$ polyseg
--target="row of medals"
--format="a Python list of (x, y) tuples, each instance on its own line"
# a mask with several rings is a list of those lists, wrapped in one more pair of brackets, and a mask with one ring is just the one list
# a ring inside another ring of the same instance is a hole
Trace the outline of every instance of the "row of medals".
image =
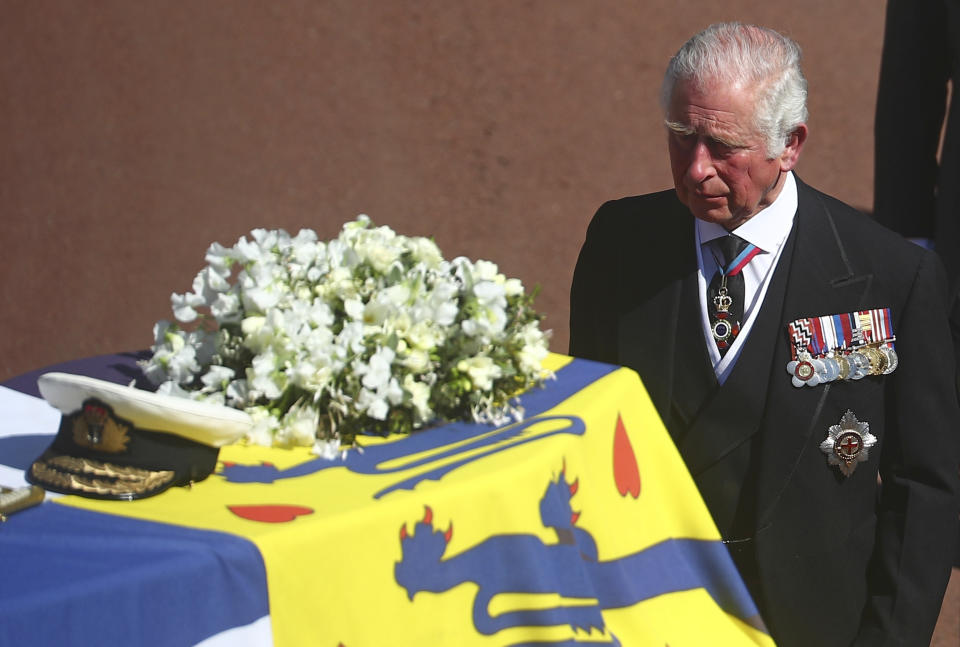
[[(895, 350), (884, 341), (865, 345), (850, 351), (839, 349), (833, 353), (820, 357), (814, 357), (805, 349), (798, 352), (798, 359), (787, 363), (787, 370), (793, 377), (794, 386), (813, 385), (838, 380), (858, 380), (869, 375), (884, 375), (892, 373), (898, 367), (898, 358)], [(711, 327), (713, 336), (721, 348), (726, 346), (738, 332), (736, 324), (728, 319), (729, 311), (732, 301), (726, 289), (726, 276), (722, 275), (722, 284), (714, 298), (715, 311), (714, 320)]]
[(891, 373), (898, 367), (898, 358), (894, 349), (884, 342), (865, 345), (848, 352), (838, 351), (831, 355), (820, 357), (814, 357), (806, 350), (800, 352), (797, 359), (787, 363), (787, 371), (795, 377), (794, 385), (799, 386), (806, 384), (812, 386), (819, 383), (841, 380), (856, 380), (873, 375), (886, 375)]

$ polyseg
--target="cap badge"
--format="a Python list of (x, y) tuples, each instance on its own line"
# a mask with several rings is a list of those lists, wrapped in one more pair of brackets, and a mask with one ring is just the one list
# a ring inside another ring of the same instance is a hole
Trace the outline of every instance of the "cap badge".
[(87, 399), (80, 410), (73, 417), (72, 424), (73, 440), (79, 446), (98, 451), (110, 453), (118, 453), (126, 451), (129, 440), (129, 430), (131, 425), (116, 417), (109, 406), (95, 399)]
[(841, 418), (839, 423), (829, 427), (826, 439), (820, 444), (820, 448), (827, 456), (828, 465), (837, 465), (843, 475), (849, 477), (853, 472), (857, 464), (868, 460), (868, 450), (876, 444), (877, 438), (869, 432), (869, 423), (859, 421), (851, 410), (847, 410)]

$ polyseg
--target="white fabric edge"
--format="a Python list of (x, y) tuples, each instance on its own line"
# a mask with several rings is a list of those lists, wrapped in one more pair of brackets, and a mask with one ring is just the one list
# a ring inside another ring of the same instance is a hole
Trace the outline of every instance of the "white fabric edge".
[[(59, 427), (61, 416), (60, 412), (51, 406), (44, 400), (0, 385), (0, 438), (27, 435), (49, 435), (52, 441)], [(0, 454), (0, 485), (16, 488), (29, 485), (25, 478), (25, 470), (4, 464), (4, 457)], [(62, 495), (48, 491), (46, 495), (48, 499), (57, 498)]]
[(198, 643), (194, 647), (269, 647), (273, 646), (272, 633), (272, 627), (269, 614), (247, 625), (232, 628), (214, 635)]

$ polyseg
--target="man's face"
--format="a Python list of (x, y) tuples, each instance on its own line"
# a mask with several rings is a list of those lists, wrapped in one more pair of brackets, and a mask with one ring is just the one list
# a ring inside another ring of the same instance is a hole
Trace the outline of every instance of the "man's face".
[(748, 89), (716, 83), (700, 89), (690, 82), (678, 82), (674, 88), (667, 117), (668, 143), (673, 178), (679, 199), (699, 219), (720, 224), (730, 231), (773, 202), (783, 185), (783, 173), (794, 166), (806, 132), (804, 126), (799, 142), (792, 142), (778, 158), (768, 159), (763, 136), (753, 126), (754, 93)]

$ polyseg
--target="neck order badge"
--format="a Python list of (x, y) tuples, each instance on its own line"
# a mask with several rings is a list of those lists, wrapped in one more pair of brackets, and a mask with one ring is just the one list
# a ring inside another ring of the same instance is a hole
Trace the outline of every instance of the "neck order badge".
[(752, 244), (735, 235), (731, 234), (717, 241), (723, 256), (723, 263), (718, 262), (718, 270), (712, 279), (707, 290), (707, 299), (708, 309), (712, 306), (711, 319), (711, 331), (721, 355), (725, 354), (739, 332), (744, 311), (745, 290), (742, 270), (761, 250)]

